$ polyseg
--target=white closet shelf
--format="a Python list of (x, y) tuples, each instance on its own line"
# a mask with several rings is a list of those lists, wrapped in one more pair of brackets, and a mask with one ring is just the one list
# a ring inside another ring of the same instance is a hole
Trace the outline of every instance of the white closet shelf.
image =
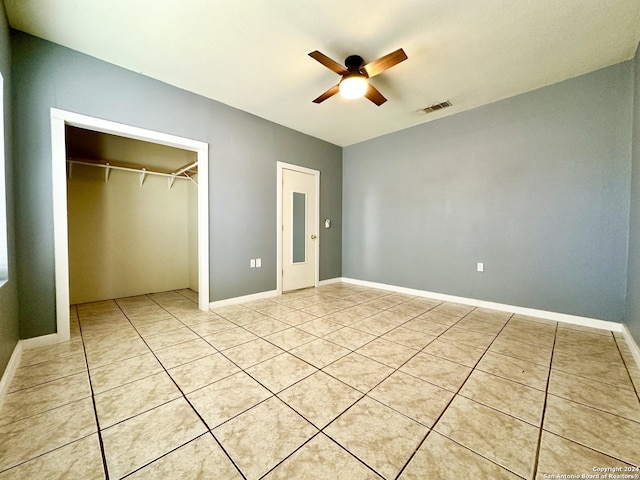
[(108, 182), (111, 170), (116, 170), (132, 172), (140, 175), (140, 184), (142, 187), (146, 175), (162, 176), (168, 179), (168, 186), (170, 189), (176, 179), (181, 179), (190, 180), (197, 185), (197, 181), (193, 177), (198, 174), (197, 169), (198, 161), (188, 163), (174, 170), (170, 170), (155, 168), (149, 168), (138, 165), (115, 161), (111, 161), (92, 159), (67, 158), (68, 170), (68, 177), (72, 178), (73, 165), (82, 165), (96, 167), (105, 169), (105, 182)]

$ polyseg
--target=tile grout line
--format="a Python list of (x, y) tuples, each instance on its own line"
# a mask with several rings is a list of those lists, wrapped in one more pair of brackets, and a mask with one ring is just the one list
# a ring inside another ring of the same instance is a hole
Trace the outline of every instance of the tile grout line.
[(551, 358), (549, 364), (549, 371), (546, 384), (545, 392), (545, 396), (543, 404), (542, 415), (540, 419), (540, 425), (538, 433), (538, 437), (534, 461), (534, 465), (532, 479), (535, 479), (538, 471), (538, 466), (540, 457), (541, 445), (543, 430), (547, 404), (549, 393), (549, 389), (552, 372), (553, 362), (558, 331), (558, 324), (557, 322), (554, 334), (554, 340), (551, 353)]
[(631, 384), (640, 402), (640, 392), (634, 381), (626, 361), (625, 357), (622, 353), (618, 340), (612, 332), (612, 335), (618, 351), (622, 360), (623, 364), (624, 365)]
[(91, 374), (87, 357), (86, 348), (84, 341), (84, 336), (82, 332), (82, 323), (80, 319), (80, 313), (76, 305), (75, 307), (78, 320), (78, 327), (82, 343), (87, 371), (88, 380), (91, 392), (91, 399), (95, 418), (100, 449), (104, 472), (106, 480), (110, 479), (109, 473), (102, 435), (102, 431), (100, 427), (100, 422), (97, 410), (94, 390), (91, 378)]
[[(399, 478), (432, 432), (435, 431), (436, 426), (462, 389), (484, 356), (489, 350), (492, 345), (514, 315), (512, 313), (494, 338), (486, 348), (484, 352), (476, 362), (460, 386), (438, 416), (425, 436), (419, 444), (396, 476), (396, 480)], [(459, 319), (440, 335), (443, 334), (466, 317), (472, 312), (478, 308), (476, 307)], [(464, 447), (477, 454), (481, 457), (497, 465), (497, 463), (481, 454), (466, 447)], [(501, 465), (498, 465), (502, 468), (506, 468)], [(444, 435), (443, 436), (448, 439), (450, 438)], [(435, 432), (441, 435), (441, 433)], [(436, 339), (440, 337), (439, 335)]]
[[(200, 420), (235, 468), (244, 480), (246, 477), (212, 432), (208, 425), (197, 410), (189, 400), (184, 392), (169, 373), (167, 369), (154, 352), (149, 346), (145, 339), (139, 332), (136, 327), (126, 314), (120, 305), (116, 302), (115, 302), (120, 310), (138, 334), (142, 340), (161, 366), (164, 372), (174, 384), (184, 399)], [(194, 440), (201, 437), (203, 435), (200, 435), (169, 451), (136, 469), (139, 470), (170, 454), (174, 451), (190, 443)], [(179, 319), (160, 304), (155, 299), (148, 297), (159, 306), (169, 313), (182, 323)], [(202, 338), (195, 332), (199, 338)], [(128, 475), (132, 473), (131, 471)]]

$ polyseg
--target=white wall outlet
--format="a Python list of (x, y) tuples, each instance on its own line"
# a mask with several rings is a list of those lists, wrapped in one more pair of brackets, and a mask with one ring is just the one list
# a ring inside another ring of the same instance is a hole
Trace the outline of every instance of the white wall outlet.
[(256, 260), (254, 259), (250, 259), (250, 268), (255, 268), (256, 266)]
[(261, 258), (257, 258), (255, 264), (256, 268), (261, 268), (262, 264), (261, 266)]
[(479, 272), (483, 272), (484, 270), (484, 264), (479, 262), (477, 264), (477, 271)]

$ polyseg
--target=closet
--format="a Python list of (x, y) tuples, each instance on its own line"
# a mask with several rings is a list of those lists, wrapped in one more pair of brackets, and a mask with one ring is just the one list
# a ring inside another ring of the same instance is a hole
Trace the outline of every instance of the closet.
[(70, 303), (74, 304), (186, 288), (198, 289), (197, 254), (197, 158), (194, 152), (68, 126), (66, 130), (67, 170), (67, 205), (68, 219)]

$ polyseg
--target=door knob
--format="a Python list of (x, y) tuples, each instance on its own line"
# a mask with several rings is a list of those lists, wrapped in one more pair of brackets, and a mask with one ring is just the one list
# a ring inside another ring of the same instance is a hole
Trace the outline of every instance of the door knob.
[(311, 238), (313, 240), (315, 240), (317, 238), (315, 234), (314, 236), (312, 233)]

